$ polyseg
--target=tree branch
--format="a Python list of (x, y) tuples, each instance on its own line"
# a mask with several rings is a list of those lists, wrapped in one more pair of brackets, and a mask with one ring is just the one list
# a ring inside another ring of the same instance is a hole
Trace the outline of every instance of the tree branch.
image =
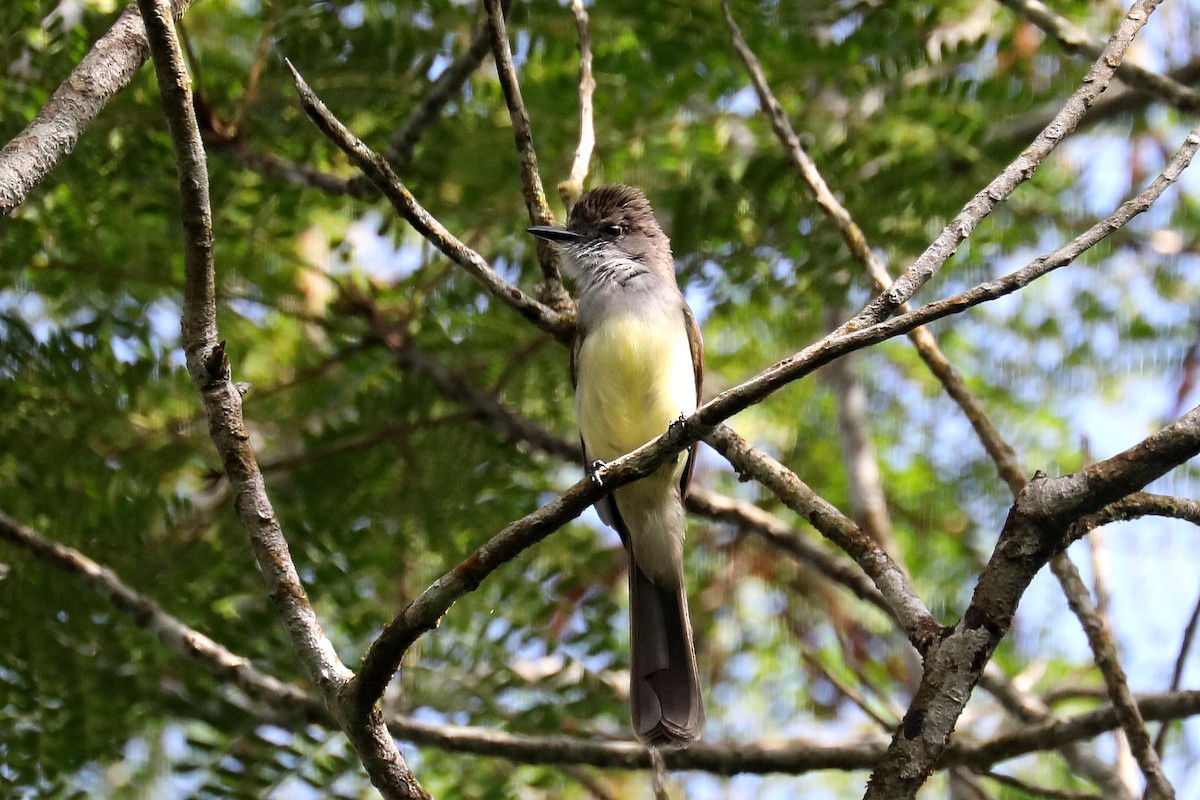
[[(509, 43), (503, 9), (500, 0), (484, 0), (494, 59), (513, 129), (519, 161), (524, 200), (531, 223), (535, 225), (554, 225), (555, 219), (548, 205), (539, 172), (529, 116), (522, 98)], [(571, 309), (573, 304), (562, 282), (557, 251), (550, 242), (539, 239), (536, 246), (537, 257), (543, 274), (542, 300), (555, 310), (561, 312)]]
[[(1122, 114), (1142, 111), (1151, 104), (1155, 97), (1145, 92), (1133, 89), (1128, 86), (1122, 86), (1111, 90), (1096, 101), (1083, 124), (1090, 126), (1116, 117)], [(1025, 141), (1032, 137), (1048, 123), (1057, 109), (1055, 108), (1035, 110), (1026, 115), (990, 126), (984, 137), (984, 142), (989, 144), (1004, 141)], [(1200, 80), (1200, 59), (1195, 59), (1165, 74), (1168, 78), (1186, 86)]]
[[(838, 331), (714, 398), (662, 436), (612, 463), (604, 481), (610, 489), (643, 475), (692, 442), (708, 435), (725, 419), (838, 356), (1010, 292), (1068, 262), (1145, 209), (1178, 176), (1200, 143), (1200, 136), (1191, 135), (1156, 182), (1107, 218), (1063, 248), (1004, 278), (981, 285), (962, 294), (869, 327)], [(390, 624), (369, 655), (370, 679), (356, 682), (360, 709), (371, 706), (395, 671), (405, 650), (420, 633), (432, 626), (451, 604), (474, 587), (491, 571), (577, 514), (596, 498), (578, 484), (559, 499), (512, 525), (433, 586)], [(373, 154), (332, 117), (295, 74), (307, 111), (335, 141), (342, 141), (363, 167), (376, 167), (384, 186), (403, 188), (381, 159)], [(914, 600), (905, 594), (901, 572), (871, 559), (868, 566), (887, 580), (894, 599), (909, 603)], [(906, 632), (917, 642), (927, 642), (928, 626), (922, 619), (920, 604), (904, 611)], [(528, 312), (537, 322), (546, 318), (539, 303)], [(874, 303), (855, 318), (861, 320), (872, 319)], [(561, 331), (569, 338), (569, 323)]]
[(843, 327), (855, 329), (884, 318), (906, 301), (940, 269), (956, 250), (958, 246), (999, 203), (1008, 198), (1020, 184), (1032, 177), (1041, 163), (1075, 127), (1109, 83), (1127, 48), (1161, 0), (1136, 0), (1117, 28), (1108, 44), (1059, 112), (1027, 148), (965, 206), (917, 259), (887, 290)]
[(1051, 560), (1051, 569), (1063, 587), (1071, 609), (1081, 621), (1096, 664), (1103, 677), (1108, 695), (1112, 701), (1131, 753), (1145, 777), (1149, 794), (1153, 798), (1173, 798), (1175, 794), (1163, 771), (1161, 760), (1153, 747), (1143, 718), (1138, 710), (1124, 670), (1121, 665), (1110, 626), (1094, 605), (1090, 594), (1073, 562), (1063, 554)]
[(428, 798), (398, 751), (378, 713), (362, 720), (347, 720), (338, 695), (350, 676), (325, 635), (304, 591), (277, 518), (267, 496), (242, 414), (240, 393), (230, 381), (230, 368), (223, 342), (217, 343), (213, 238), (205, 156), (192, 100), (191, 86), (168, 7), (163, 0), (138, 0), (144, 19), (163, 107), (175, 152), (183, 219), (185, 270), (182, 339), (189, 372), (207, 411), (210, 433), (220, 455), (235, 498), (235, 508), (246, 529), (270, 595), (305, 669), (349, 738), (375, 787), (387, 798)]
[(865, 800), (909, 800), (924, 782), (945, 749), (954, 726), (995, 647), (1009, 629), (1016, 606), (1035, 573), (1068, 544), (1073, 522), (1136, 490), (1200, 452), (1200, 407), (1124, 452), (1072, 474), (1053, 479), (1037, 474), (1015, 501), (991, 559), (980, 576), (969, 608), (949, 635), (930, 649), (922, 682), (881, 766), (874, 770)]
[(398, 214), (440, 251), (481, 282), (492, 295), (514, 309), (532, 323), (563, 341), (569, 340), (573, 333), (573, 326), (567, 317), (526, 294), (496, 273), (483, 257), (454, 236), (434, 217), (420, 205), (399, 179), (386, 159), (371, 150), (337, 120), (306, 83), (290, 61), (286, 61), (303, 107), (318, 128), (347, 154), (390, 202)]
[[(489, 32), (486, 23), (480, 23), (476, 28), (467, 50), (455, 59), (436, 79), (421, 101), (407, 116), (402, 126), (392, 137), (386, 157), (398, 170), (410, 164), (416, 146), (424, 132), (435, 122), (446, 105), (459, 93), (466, 82), (482, 63), (490, 48)], [(370, 184), (364, 175), (363, 182)]]
[(203, 666), (219, 680), (232, 683), (252, 697), (273, 703), (284, 702), (301, 705), (316, 704), (310, 710), (330, 721), (324, 709), (302, 690), (259, 672), (247, 658), (235, 654), (168, 613), (152, 598), (130, 587), (113, 570), (96, 562), (77, 550), (49, 539), (0, 512), (0, 538), (27, 551), (42, 561), (79, 579), (121, 611), (129, 615), (138, 626), (148, 631), (167, 648)]
[(843, 586), (860, 599), (874, 606), (895, 620), (895, 612), (881, 593), (859, 568), (830, 552), (796, 530), (779, 518), (751, 503), (737, 500), (693, 484), (690, 489), (684, 503), (690, 511), (712, 519), (721, 521), (758, 536), (777, 549), (789, 554), (799, 562), (809, 566), (828, 579)]
[[(0, 512), (0, 539), (20, 548), (48, 565), (80, 579), (159, 640), (163, 645), (205, 668), (219, 680), (232, 682), (249, 696), (277, 712), (281, 719), (297, 719), (332, 727), (337, 725), (328, 709), (311, 694), (259, 672), (248, 659), (231, 652), (165, 611), (152, 598), (126, 585), (117, 574), (74, 549), (48, 539)], [(637, 742), (590, 741), (565, 737), (523, 736), (469, 726), (437, 724), (394, 715), (387, 720), (392, 734), (402, 740), (449, 751), (504, 758), (516, 763), (585, 765), (604, 768), (635, 769), (648, 767), (651, 761), (645, 748)], [(667, 764), (673, 769), (697, 769), (725, 775), (774, 772), (795, 774), (817, 770), (870, 768), (882, 758), (883, 748), (878, 744), (820, 745), (798, 739), (767, 745), (694, 744), (690, 749), (667, 754)], [(1001, 761), (1101, 734), (1117, 726), (1115, 711), (1109, 706), (1070, 718), (1031, 726), (976, 744), (948, 748), (945, 763), (985, 769)], [(1145, 719), (1168, 720), (1200, 714), (1200, 692), (1186, 691), (1140, 697), (1137, 701)]]
[[(421, 101), (410, 111), (403, 124), (392, 137), (386, 156), (394, 169), (401, 170), (410, 163), (417, 144), (424, 133), (437, 120), (440, 113), (480, 65), (491, 48), (486, 22), (478, 26), (466, 51), (461, 54), (439, 75)], [(296, 185), (312, 188), (334, 197), (347, 196), (363, 199), (374, 196), (378, 190), (367, 175), (360, 173), (348, 179), (305, 164), (297, 163), (270, 153), (251, 150), (243, 138), (231, 138), (218, 141), (218, 146), (234, 161), (262, 175)]]
[(814, 492), (793, 473), (770, 456), (752, 447), (727, 426), (722, 425), (706, 438), (707, 442), (726, 458), (741, 475), (749, 476), (766, 486), (792, 510), (805, 519), (850, 556), (871, 579), (886, 601), (893, 615), (914, 647), (923, 654), (943, 631), (925, 606), (902, 569), (865, 533), (833, 506)]
[(581, 0), (570, 0), (570, 9), (575, 17), (578, 34), (578, 46), (580, 57), (578, 89), (580, 125), (579, 140), (567, 179), (560, 183), (557, 188), (564, 205), (569, 212), (581, 195), (595, 144), (593, 97), (596, 85), (592, 70), (592, 54), (588, 14)]
[[(1058, 42), (1066, 52), (1085, 55), (1094, 59), (1099, 58), (1105, 47), (1105, 43), (1051, 10), (1039, 0), (996, 0), (1020, 17), (1032, 23)], [(1131, 87), (1153, 95), (1179, 110), (1194, 114), (1200, 111), (1200, 93), (1170, 77), (1153, 72), (1133, 63), (1121, 63), (1116, 72), (1116, 77)]]
[[(1180, 686), (1184, 669), (1197, 629), (1200, 625), (1200, 597), (1198, 597), (1182, 635), (1182, 639), (1172, 672), (1172, 677), (1169, 685), (1171, 691), (1177, 691)], [(1154, 746), (1155, 750), (1161, 756), (1165, 742), (1166, 735), (1169, 728), (1169, 722), (1164, 721), (1155, 737)]]
[[(0, 218), (9, 215), (48, 174), (60, 159), (71, 152), (82, 134), (111, 98), (124, 88), (145, 62), (149, 54), (144, 25), (136, 3), (130, 3), (108, 32), (95, 42), (87, 54), (71, 72), (25, 129), (0, 149)], [(172, 0), (171, 11), (175, 19), (181, 18), (193, 0)]]

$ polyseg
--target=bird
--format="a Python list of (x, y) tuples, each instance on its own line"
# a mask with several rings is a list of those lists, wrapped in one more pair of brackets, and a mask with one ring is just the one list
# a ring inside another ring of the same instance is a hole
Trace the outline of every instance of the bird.
[[(669, 242), (642, 190), (623, 184), (608, 184), (585, 193), (571, 209), (567, 226), (533, 226), (528, 232), (555, 245), (578, 288), (576, 328), (570, 363), (577, 423), (589, 473), (601, 482), (605, 464), (665, 433), (673, 423), (694, 412), (700, 400), (703, 377), (703, 345), (699, 326), (679, 287)], [(631, 646), (630, 704), (634, 733), (644, 744), (658, 748), (680, 748), (699, 738), (706, 722), (682, 568), (686, 521), (683, 503), (696, 461), (696, 444), (641, 479), (615, 489), (595, 504), (601, 519), (617, 531), (629, 556), (629, 583)]]

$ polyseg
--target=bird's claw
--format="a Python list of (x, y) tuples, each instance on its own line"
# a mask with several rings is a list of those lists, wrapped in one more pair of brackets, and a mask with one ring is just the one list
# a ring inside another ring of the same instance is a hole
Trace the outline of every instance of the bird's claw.
[(608, 465), (604, 462), (600, 460), (594, 460), (589, 466), (589, 476), (594, 483), (598, 486), (603, 486), (603, 476), (608, 470)]
[(673, 432), (677, 431), (685, 425), (686, 421), (685, 415), (681, 412), (678, 417), (670, 422), (668, 428), (669, 432)]

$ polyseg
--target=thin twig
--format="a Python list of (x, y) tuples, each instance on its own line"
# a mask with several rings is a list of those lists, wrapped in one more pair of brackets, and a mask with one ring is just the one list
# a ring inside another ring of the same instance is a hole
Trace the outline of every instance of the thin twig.
[[(1111, 89), (1096, 102), (1081, 125), (1093, 126), (1121, 115), (1144, 111), (1156, 99), (1153, 95), (1125, 86)], [(1044, 108), (1010, 120), (997, 122), (990, 126), (984, 137), (984, 144), (1014, 141), (1026, 142), (1046, 125), (1057, 110), (1056, 104), (1053, 108)], [(1200, 80), (1200, 58), (1194, 58), (1183, 65), (1168, 72), (1167, 77), (1185, 86)]]
[[(530, 221), (535, 225), (552, 225), (556, 220), (549, 208), (539, 173), (530, 120), (522, 98), (511, 51), (503, 9), (500, 0), (484, 0), (494, 59), (511, 120), (518, 155), (524, 199)], [(537, 257), (543, 273), (542, 300), (557, 311), (572, 309), (572, 302), (562, 282), (557, 251), (549, 242), (539, 239), (536, 246)]]
[[(1019, 720), (1026, 723), (1054, 723), (1058, 721), (1045, 700), (1034, 694), (1018, 689), (1014, 684), (993, 662), (986, 667), (979, 685), (990, 693), (1005, 709)], [(1074, 773), (1091, 781), (1101, 789), (1106, 800), (1134, 800), (1118, 773), (1109, 763), (1102, 760), (1078, 741), (1065, 741), (1055, 747)], [(1108, 696), (1101, 691), (1096, 696), (1103, 700)]]
[(417, 144), (424, 133), (439, 117), (443, 109), (460, 91), (468, 79), (480, 66), (490, 49), (489, 33), (486, 24), (482, 23), (477, 26), (467, 50), (455, 59), (436, 79), (419, 104), (409, 113), (400, 129), (393, 135), (387, 153), (388, 160), (399, 170), (410, 163)]
[(595, 144), (593, 97), (596, 85), (592, 70), (592, 53), (588, 14), (581, 0), (571, 0), (570, 8), (576, 20), (580, 60), (578, 85), (580, 125), (579, 140), (567, 179), (560, 183), (557, 188), (564, 205), (569, 212), (581, 195)]
[(871, 436), (867, 392), (862, 382), (855, 373), (856, 356), (847, 356), (828, 365), (822, 375), (833, 388), (836, 398), (836, 412), (840, 445), (846, 478), (852, 519), (905, 569), (896, 540), (880, 471), (878, 455)]
[(1102, 796), (1095, 793), (1057, 789), (1039, 786), (1008, 775), (989, 770), (981, 773), (983, 777), (1005, 786), (1017, 789), (1022, 793), (1030, 796), (1047, 798), (1051, 800), (1106, 800)]
[[(457, 57), (436, 79), (393, 136), (387, 152), (387, 158), (395, 169), (401, 169), (411, 162), (417, 143), (482, 62), (491, 48), (487, 27), (484, 23), (478, 26), (466, 51)], [(360, 173), (347, 178), (304, 164), (291, 161), (274, 154), (251, 150), (243, 138), (231, 138), (215, 142), (234, 161), (267, 177), (318, 190), (330, 196), (372, 197), (378, 191), (367, 175)]]
[[(1177, 691), (1181, 683), (1184, 669), (1200, 620), (1200, 597), (1198, 597), (1184, 630), (1180, 646), (1173, 669), (1170, 684), (1170, 691)], [(1168, 721), (1164, 721), (1159, 730), (1154, 742), (1154, 749), (1161, 756), (1164, 748), (1166, 735), (1170, 726)]]
[(282, 682), (257, 670), (249, 659), (235, 654), (168, 613), (152, 598), (130, 587), (112, 569), (96, 562), (79, 551), (50, 539), (0, 512), (0, 538), (36, 556), (39, 560), (76, 577), (150, 633), (167, 648), (203, 666), (219, 680), (233, 684), (253, 698), (269, 703), (287, 702), (302, 706), (311, 701), (322, 711), (320, 704), (299, 688)]
[(707, 442), (730, 462), (739, 475), (749, 476), (765, 486), (791, 509), (805, 519), (850, 556), (871, 579), (886, 601), (899, 625), (918, 652), (924, 653), (941, 633), (942, 629), (921, 600), (905, 573), (876, 542), (849, 519), (810, 488), (793, 473), (769, 455), (752, 447), (727, 426), (721, 425), (706, 438)]
[(894, 619), (894, 612), (877, 588), (854, 564), (832, 553), (776, 516), (751, 503), (734, 499), (711, 491), (702, 486), (692, 485), (684, 502), (688, 510), (706, 517), (723, 522), (755, 535), (831, 580), (850, 590), (855, 596), (879, 609)]
[(257, 100), (261, 78), (265, 68), (275, 28), (284, 6), (284, 0), (268, 0), (266, 7), (266, 18), (261, 27), (254, 55), (246, 81), (246, 86), (237, 104), (232, 123), (233, 130), (237, 133), (242, 132), (248, 115), (251, 108)]
[(171, 135), (179, 177), (184, 237), (184, 284), (182, 340), (189, 373), (208, 413), (210, 433), (223, 462), (235, 499), (235, 508), (246, 529), (273, 603), (309, 676), (339, 720), (374, 785), (386, 798), (421, 799), (428, 797), (407, 766), (378, 713), (348, 720), (338, 694), (351, 675), (326, 637), (304, 591), (277, 518), (270, 503), (242, 415), (240, 393), (230, 380), (230, 367), (223, 342), (217, 338), (212, 223), (205, 156), (193, 105), (190, 83), (168, 6), (163, 0), (138, 0), (145, 24), (163, 107)]
[(888, 719), (874, 709), (862, 694), (853, 687), (832, 673), (820, 660), (816, 655), (804, 649), (801, 654), (802, 658), (806, 664), (815, 669), (834, 687), (836, 691), (856, 706), (882, 730), (885, 734), (889, 734), (896, 727), (897, 719)]

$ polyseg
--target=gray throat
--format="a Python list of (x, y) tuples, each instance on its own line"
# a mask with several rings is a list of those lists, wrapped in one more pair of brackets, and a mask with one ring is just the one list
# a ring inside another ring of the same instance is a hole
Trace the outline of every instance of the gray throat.
[(579, 270), (578, 324), (582, 330), (589, 330), (604, 319), (617, 314), (632, 314), (636, 315), (677, 312), (682, 307), (683, 299), (675, 279), (673, 269), (653, 266), (643, 261), (627, 258), (617, 258), (603, 263), (584, 266)]

